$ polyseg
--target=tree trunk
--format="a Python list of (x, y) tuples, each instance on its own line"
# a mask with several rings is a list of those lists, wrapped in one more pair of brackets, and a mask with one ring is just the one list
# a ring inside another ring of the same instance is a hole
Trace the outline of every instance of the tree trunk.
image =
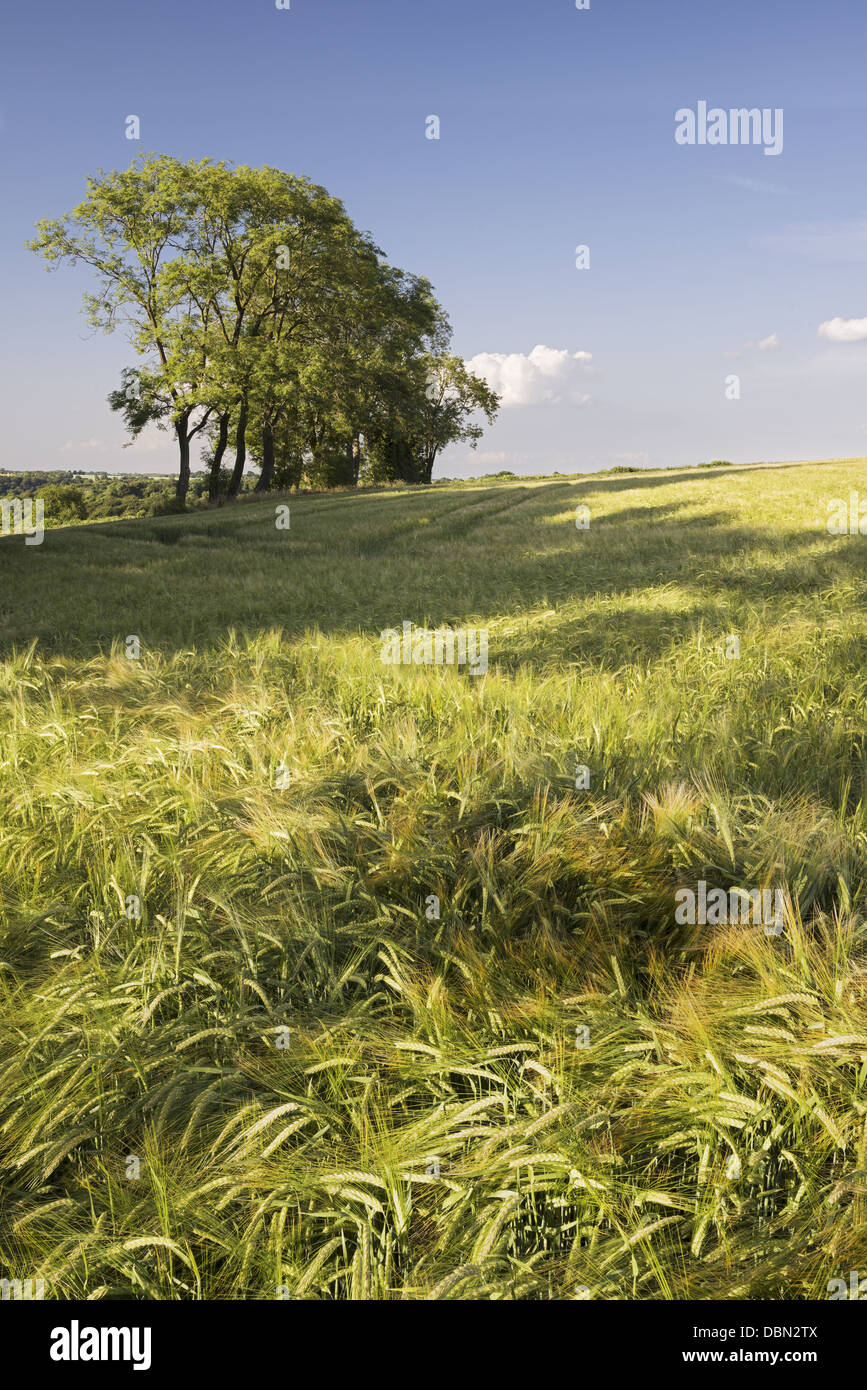
[(435, 461), (437, 451), (433, 449), (423, 460), (421, 481), (425, 484), (431, 484), (432, 480), (432, 473)]
[(354, 484), (358, 487), (360, 473), (362, 464), (362, 457), (361, 442), (359, 436), (354, 436), (352, 443), (352, 450), (354, 469)]
[(258, 493), (271, 489), (274, 472), (275, 462), (273, 426), (269, 423), (264, 423), (262, 427), (262, 469), (255, 489)]
[(357, 465), (355, 455), (355, 442), (350, 436), (338, 451), (334, 460), (333, 478), (335, 486), (353, 486), (357, 480)]
[(402, 438), (391, 436), (386, 444), (389, 473), (392, 480), (401, 480), (411, 484), (419, 481), (419, 468), (413, 448), (410, 442)]
[(209, 484), (209, 501), (215, 502), (219, 494), (220, 473), (222, 460), (228, 443), (229, 413), (225, 412), (219, 418), (219, 433), (210, 469)]
[(176, 500), (181, 506), (185, 506), (190, 480), (190, 440), (188, 429), (189, 412), (185, 411), (181, 417), (175, 421), (175, 428), (179, 449), (179, 470), (176, 488)]
[(245, 398), (241, 403), (236, 434), (236, 453), (233, 471), (229, 487), (229, 495), (235, 498), (238, 494), (244, 471), (246, 459), (246, 433), (248, 417), (248, 404)]

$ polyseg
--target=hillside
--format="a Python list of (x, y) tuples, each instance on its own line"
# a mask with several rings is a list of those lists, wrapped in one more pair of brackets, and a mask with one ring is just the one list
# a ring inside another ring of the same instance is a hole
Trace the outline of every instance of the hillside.
[[(40, 547), (0, 540), (0, 1275), (45, 1278), (52, 1297), (400, 1299), (825, 1298), (828, 1280), (866, 1262), (867, 998), (865, 737), (867, 537), (828, 534), (828, 504), (863, 486), (864, 460), (245, 501), (224, 510), (51, 530)], [(382, 632), (423, 628), (487, 632), (487, 669), (384, 663)], [(781, 894), (783, 925), (682, 921), (676, 894), (707, 888)]]

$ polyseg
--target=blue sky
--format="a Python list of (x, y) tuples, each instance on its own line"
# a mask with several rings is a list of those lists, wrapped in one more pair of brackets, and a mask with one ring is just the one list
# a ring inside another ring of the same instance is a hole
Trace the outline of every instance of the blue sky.
[[(63, 214), (80, 200), (88, 173), (126, 165), (140, 150), (280, 166), (326, 185), (396, 265), (429, 276), (454, 325), (454, 348), (506, 389), (504, 408), (476, 453), (455, 447), (440, 462), (436, 475), (587, 470), (622, 463), (655, 465), (867, 454), (867, 195), (865, 191), (867, 8), (858, 0), (592, 0), (584, 11), (571, 0), (295, 0), (279, 11), (272, 0), (91, 0), (7, 8), (2, 30), (0, 271), (4, 313), (2, 388), (5, 467), (172, 471), (175, 459), (170, 439), (158, 436), (131, 450), (104, 400), (133, 356), (121, 337), (93, 336), (79, 309), (88, 272), (65, 266), (50, 274), (24, 246), (38, 217)], [(674, 113), (702, 101), (711, 107), (783, 110), (783, 150), (769, 157), (760, 145), (678, 145)], [(141, 117), (141, 143), (123, 135), (130, 113)], [(577, 245), (590, 246), (589, 269), (575, 268)], [(425, 138), (429, 115), (440, 118), (440, 140)], [(740, 399), (726, 399), (726, 379), (740, 378)]]

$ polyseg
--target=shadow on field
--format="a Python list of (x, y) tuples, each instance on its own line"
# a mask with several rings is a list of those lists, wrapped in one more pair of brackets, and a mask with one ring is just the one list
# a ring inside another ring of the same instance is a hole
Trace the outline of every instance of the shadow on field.
[[(635, 475), (567, 481), (537, 486), (510, 484), (481, 489), (301, 496), (240, 504), (214, 511), (49, 530), (42, 546), (27, 547), (19, 536), (0, 540), (0, 654), (36, 643), (43, 651), (88, 658), (138, 635), (144, 651), (202, 650), (221, 643), (231, 629), (241, 637), (280, 628), (288, 645), (311, 631), (342, 637), (361, 632), (378, 652), (380, 631), (408, 619), (418, 626), (491, 626), (491, 664), (503, 669), (589, 663), (610, 667), (658, 659), (704, 626), (710, 637), (733, 629), (749, 607), (764, 606), (768, 623), (782, 622), (794, 598), (844, 586), (852, 609), (863, 608), (867, 537), (833, 537), (814, 525), (780, 527), (778, 518), (756, 527), (734, 522), (726, 510), (700, 511), (701, 498), (682, 491), (682, 482), (707, 482), (758, 469), (723, 469), (641, 478)], [(589, 530), (576, 529), (572, 510), (590, 495), (628, 492), (664, 484), (680, 489), (679, 495), (647, 505), (624, 498), (620, 509), (602, 513), (594, 506)], [(289, 503), (290, 527), (278, 529), (275, 508)]]

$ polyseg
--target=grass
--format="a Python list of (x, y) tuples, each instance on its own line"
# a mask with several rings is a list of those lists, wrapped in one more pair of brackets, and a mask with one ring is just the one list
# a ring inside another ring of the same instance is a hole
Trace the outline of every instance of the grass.
[[(46, 1280), (46, 1297), (102, 1299), (810, 1299), (867, 1262), (867, 803), (865, 796), (867, 538), (828, 535), (826, 502), (864, 483), (864, 460), (290, 499), (291, 529), (276, 529), (274, 503), (252, 502), (219, 512), (49, 531), (41, 548), (0, 541), (0, 1277)], [(379, 632), (403, 621), (489, 629), (489, 673), (381, 664)], [(702, 878), (715, 885), (784, 889), (786, 928), (677, 925), (674, 893)], [(589, 530), (574, 527), (577, 505), (591, 507)], [(141, 638), (140, 660), (125, 656), (128, 635)], [(576, 788), (576, 765), (590, 769), (590, 788)]]

